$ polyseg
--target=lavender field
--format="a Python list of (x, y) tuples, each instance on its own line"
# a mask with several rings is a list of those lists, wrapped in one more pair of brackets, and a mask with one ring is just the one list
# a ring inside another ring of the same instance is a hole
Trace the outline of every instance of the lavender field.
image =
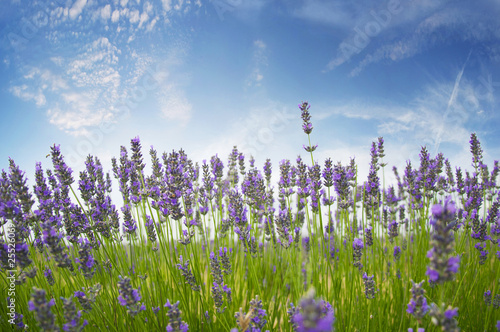
[[(53, 169), (43, 169), (38, 162), (35, 174), (25, 174), (13, 159), (0, 178), (1, 265), (0, 318), (1, 330), (56, 331), (335, 331), (500, 331), (500, 199), (498, 182), (499, 164), (484, 165), (481, 145), (475, 133), (470, 136), (471, 163), (469, 169), (455, 167), (441, 154), (434, 156), (423, 146), (418, 160), (408, 161), (405, 169), (398, 170), (385, 163), (384, 139), (380, 137), (367, 148), (371, 160), (368, 178), (358, 178), (356, 159), (344, 164), (331, 159), (316, 160), (312, 143), (313, 127), (308, 102), (299, 104), (297, 123), (301, 122), (307, 144), (298, 159), (260, 165), (235, 147), (229, 157), (217, 156), (197, 164), (182, 150), (160, 154), (152, 148), (146, 153), (138, 136), (112, 160), (112, 170), (104, 170), (97, 156), (87, 156), (85, 171), (75, 175), (58, 145), (50, 147)], [(111, 202), (112, 186), (118, 189), (124, 201)], [(391, 171), (398, 182), (391, 184), (385, 181)], [(34, 179), (35, 186), (28, 186), (27, 178)]]

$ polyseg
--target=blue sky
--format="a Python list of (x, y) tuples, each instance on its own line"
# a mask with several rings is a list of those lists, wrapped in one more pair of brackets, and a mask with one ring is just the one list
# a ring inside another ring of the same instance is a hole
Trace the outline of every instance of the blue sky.
[(500, 112), (500, 1), (485, 1), (393, 0), (387, 1), (273, 0), (113, 0), (66, 0), (38, 1), (4, 0), (0, 6), (0, 83), (1, 125), (0, 169), (8, 167), (8, 157), (12, 157), (32, 180), (36, 161), (50, 166), (45, 157), (54, 143), (59, 144), (71, 167), (78, 171), (89, 153), (98, 156), (109, 171), (111, 157), (119, 155), (120, 144), (128, 147), (131, 138), (140, 136), (146, 158), (151, 144), (160, 152), (183, 148), (193, 160), (200, 162), (217, 153), (225, 160), (234, 144), (245, 153), (254, 155), (260, 167), (267, 157), (273, 160), (275, 171), (280, 160), (306, 154), (301, 148), (308, 140), (302, 131), (298, 103), (310, 101), (313, 126), (312, 142), (319, 145), (316, 156), (322, 163), (327, 157), (346, 163), (354, 156), (359, 164), (361, 176), (367, 175), (371, 142), (382, 135), (386, 142), (386, 161), (401, 168), (410, 159), (417, 165), (420, 147), (426, 145), (433, 156), (440, 151), (455, 165), (470, 168), (469, 135), (475, 131), (482, 143), (488, 163), (500, 157)]

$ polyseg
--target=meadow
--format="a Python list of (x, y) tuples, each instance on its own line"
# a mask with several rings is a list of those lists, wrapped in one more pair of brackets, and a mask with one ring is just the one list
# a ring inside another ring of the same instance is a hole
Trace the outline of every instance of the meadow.
[[(500, 331), (500, 198), (497, 177), (500, 169), (497, 161), (489, 168), (483, 161), (481, 144), (474, 133), (470, 138), (471, 170), (454, 167), (441, 153), (434, 157), (422, 146), (419, 161), (409, 161), (403, 171), (384, 164), (384, 141), (381, 137), (372, 143), (370, 170), (367, 179), (359, 179), (355, 159), (346, 164), (315, 160), (311, 138), (313, 128), (308, 102), (299, 105), (303, 131), (307, 137), (304, 159), (284, 160), (274, 167), (268, 159), (261, 167), (235, 147), (226, 161), (216, 155), (200, 164), (194, 162), (181, 150), (161, 154), (151, 148), (146, 159), (139, 138), (131, 139), (130, 148), (121, 147), (119, 157), (112, 160), (112, 170), (106, 172), (97, 156), (88, 156), (85, 169), (77, 177), (66, 163), (58, 145), (51, 146), (52, 169), (45, 169), (37, 162), (33, 188), (28, 187), (26, 175), (12, 159), (0, 179), (0, 221), (2, 228), (0, 251), (1, 300), (0, 330), (57, 331), (369, 331)], [(124, 202), (112, 202), (110, 196), (114, 180)], [(393, 172), (398, 183), (386, 185), (387, 172)], [(280, 180), (273, 184), (273, 171)]]

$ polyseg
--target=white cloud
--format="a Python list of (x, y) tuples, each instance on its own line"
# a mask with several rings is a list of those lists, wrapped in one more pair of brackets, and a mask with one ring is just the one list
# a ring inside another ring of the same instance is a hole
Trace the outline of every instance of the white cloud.
[[(467, 41), (480, 42), (485, 40), (498, 39), (498, 23), (484, 16), (481, 10), (472, 11), (467, 7), (456, 7), (444, 2), (438, 2), (432, 4), (426, 3), (421, 6), (412, 3), (406, 4), (398, 14), (389, 16), (388, 23), (383, 26), (374, 17), (365, 17), (356, 24), (349, 33), (347, 38), (340, 42), (337, 51), (337, 56), (330, 60), (326, 66), (325, 71), (332, 70), (364, 54), (351, 71), (349, 76), (357, 76), (369, 65), (384, 60), (399, 61), (413, 56), (437, 44)], [(370, 35), (365, 31), (372, 26), (377, 28), (375, 34)], [(393, 34), (396, 28), (399, 33)]]
[(163, 9), (167, 12), (169, 12), (172, 8), (172, 0), (161, 0), (162, 2)]
[(155, 18), (151, 20), (149, 24), (148, 24), (146, 29), (147, 31), (151, 31), (154, 27), (156, 24), (158, 20), (158, 17), (155, 17)]
[[(290, 130), (295, 127), (297, 117), (296, 113), (290, 110), (287, 105), (275, 101), (265, 100), (261, 100), (259, 105), (244, 107), (236, 114), (230, 114), (222, 127), (213, 135), (208, 136), (203, 145), (197, 145), (194, 154), (202, 159), (208, 159), (217, 152), (221, 158), (225, 158), (235, 145), (237, 146), (239, 151), (245, 154), (247, 159), (252, 155), (255, 159), (257, 165), (261, 165), (265, 162), (266, 158), (272, 158), (275, 163), (279, 162), (282, 158), (294, 158), (301, 145), (300, 139), (302, 136), (300, 131)], [(274, 169), (277, 169), (277, 164), (275, 164)]]
[(174, 9), (179, 11), (180, 10), (182, 9), (183, 4), (184, 0), (178, 0), (178, 2), (174, 7)]
[(140, 15), (140, 19), (138, 27), (140, 28), (144, 25), (143, 24), (147, 22), (149, 18), (148, 14), (145, 12), (144, 12)]
[[(465, 66), (458, 70), (455, 80), (436, 82), (427, 86), (419, 95), (406, 105), (375, 104), (352, 101), (338, 106), (327, 108), (327, 112), (322, 113), (321, 118), (325, 119), (329, 116), (339, 116), (373, 122), (377, 129), (377, 134), (397, 143), (397, 148), (406, 151), (416, 153), (417, 158), (420, 145), (425, 144), (432, 156), (441, 151), (455, 158), (461, 159), (460, 154), (467, 154), (469, 137), (471, 128), (470, 121), (486, 121), (495, 115), (489, 100), (476, 94), (473, 87), (478, 83), (470, 80), (464, 75)], [(407, 159), (414, 159), (414, 155), (405, 155), (400, 161)]]
[(258, 49), (265, 50), (266, 48), (266, 44), (261, 40), (255, 40), (254, 42), (254, 46)]
[(293, 9), (293, 15), (300, 18), (326, 24), (342, 27), (344, 28), (350, 26), (355, 19), (357, 19), (355, 11), (349, 7), (353, 7), (353, 3), (347, 2), (339, 2), (319, 0), (306, 0), (300, 8)]
[(161, 111), (162, 116), (169, 120), (174, 121), (178, 123), (183, 126), (187, 124), (190, 120), (192, 116), (192, 106), (188, 99), (185, 97), (184, 93), (174, 86), (169, 84), (161, 95), (159, 100)]
[(120, 11), (116, 9), (115, 9), (112, 14), (111, 21), (114, 23), (118, 22), (120, 15)]
[(144, 12), (146, 12), (148, 14), (152, 14), (153, 12), (153, 6), (150, 2), (146, 2), (143, 7), (144, 8)]
[(40, 77), (42, 81), (43, 82), (50, 86), (51, 91), (53, 92), (62, 90), (66, 90), (68, 89), (68, 85), (67, 81), (63, 78), (59, 76), (48, 70), (44, 70), (41, 74)]
[(40, 107), (46, 104), (46, 100), (45, 96), (42, 92), (41, 89), (36, 89), (36, 91), (29, 91), (31, 90), (27, 85), (23, 84), (24, 85), (16, 86), (12, 86), (9, 90), (13, 95), (26, 101), (34, 101), (37, 106)]
[(87, 0), (76, 0), (75, 2), (69, 11), (69, 15), (71, 19), (74, 19), (78, 17), (81, 13), (83, 9), (86, 5), (87, 4)]
[(262, 71), (263, 67), (267, 66), (268, 60), (267, 62), (267, 57), (266, 52), (267, 46), (261, 39), (253, 41), (253, 58), (252, 56), (253, 67), (252, 71), (249, 77), (246, 81), (247, 86), (260, 86), (261, 82), (264, 78)]
[(120, 0), (120, 3), (122, 7), (126, 7), (128, 2), (128, 0)]
[(111, 11), (111, 7), (109, 4), (107, 5), (101, 9), (100, 15), (103, 20), (108, 20), (110, 17)]
[(112, 114), (103, 109), (97, 110), (93, 109), (91, 110), (84, 108), (88, 103), (83, 96), (70, 101), (71, 109), (69, 110), (65, 108), (63, 111), (60, 107), (55, 107), (48, 110), (47, 114), (49, 118), (49, 122), (57, 127), (57, 128), (75, 136), (88, 135), (88, 127), (96, 126), (112, 116)]
[(55, 57), (51, 57), (50, 60), (54, 63), (59, 66), (61, 66), (64, 60), (63, 57), (59, 56), (53, 56)]
[(70, 62), (68, 72), (76, 85), (80, 87), (89, 86), (97, 86), (108, 85), (111, 83), (111, 88), (117, 88), (120, 83), (120, 77), (114, 66), (118, 61), (118, 56), (121, 52), (116, 46), (112, 45), (106, 37), (101, 37), (86, 46), (86, 51), (83, 53), (76, 59)]
[(138, 10), (132, 10), (131, 12), (130, 10), (129, 19), (130, 23), (133, 24), (138, 22), (140, 18), (140, 15)]

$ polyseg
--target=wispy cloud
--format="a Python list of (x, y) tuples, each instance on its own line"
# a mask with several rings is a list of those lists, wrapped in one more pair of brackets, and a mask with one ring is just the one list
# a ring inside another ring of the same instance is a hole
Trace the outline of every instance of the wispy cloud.
[(437, 81), (429, 85), (410, 102), (403, 104), (389, 104), (354, 101), (325, 109), (323, 116), (324, 120), (329, 116), (340, 116), (353, 119), (372, 121), (377, 130), (377, 134), (381, 136), (388, 136), (398, 140), (401, 146), (426, 144), (431, 153), (437, 153), (442, 149), (443, 143), (457, 147), (459, 151), (467, 151), (468, 138), (470, 127), (468, 123), (472, 120), (486, 123), (492, 114), (480, 111), (488, 108), (489, 100), (477, 98), (474, 93), (474, 87), (478, 82), (466, 78), (464, 74), (468, 59), (458, 72), (454, 81)]
[(163, 8), (166, 12), (169, 12), (172, 8), (172, 0), (161, 0)]
[(192, 105), (186, 97), (183, 91), (173, 85), (167, 85), (163, 90), (159, 98), (159, 103), (161, 111), (162, 116), (168, 120), (177, 123), (178, 125), (185, 126), (190, 120), (192, 116)]
[(490, 19), (485, 19), (481, 12), (487, 8), (475, 11), (467, 6), (450, 7), (450, 5), (444, 5), (439, 8), (433, 8), (432, 12), (421, 11), (419, 15), (401, 15), (401, 20), (397, 22), (397, 28), (405, 33), (393, 34), (391, 29), (387, 28), (373, 37), (365, 36), (364, 47), (345, 48), (346, 42), (352, 42), (355, 38), (362, 39), (359, 33), (340, 44), (338, 56), (330, 61), (327, 65), (327, 70), (331, 70), (360, 55), (365, 51), (366, 53), (350, 72), (350, 76), (357, 76), (369, 65), (385, 60), (398, 61), (412, 57), (425, 51), (437, 45), (448, 44), (467, 41), (477, 43), (499, 38), (498, 31), (500, 24)]
[(292, 10), (292, 15), (299, 18), (319, 23), (327, 24), (336, 27), (347, 28), (351, 26), (353, 20), (358, 20), (359, 10), (356, 9), (361, 3), (356, 4), (355, 2), (346, 2), (322, 0), (306, 0), (298, 7)]
[(220, 127), (216, 134), (209, 137), (204, 144), (195, 150), (195, 155), (207, 159), (216, 152), (223, 157), (230, 152), (233, 146), (237, 146), (240, 152), (244, 153), (248, 159), (252, 155), (259, 163), (263, 163), (267, 157), (282, 158), (286, 156), (294, 156), (297, 150), (296, 146), (300, 147), (300, 131), (293, 131), (289, 128), (293, 128), (297, 120), (296, 114), (289, 109), (289, 106), (274, 100), (261, 100), (259, 105), (244, 107), (239, 114), (236, 114), (228, 119), (226, 123)]
[(247, 86), (261, 86), (263, 78), (264, 80), (263, 68), (267, 66), (268, 62), (266, 53), (267, 49), (267, 45), (263, 41), (259, 39), (254, 41), (253, 45), (253, 49), (252, 64), (253, 68), (251, 73), (249, 77), (246, 81)]
[(102, 7), (100, 11), (100, 15), (103, 20), (108, 20), (110, 18), (111, 12), (111, 7), (108, 3), (106, 6)]
[(81, 14), (83, 9), (86, 5), (87, 4), (87, 0), (76, 0), (72, 7), (70, 8), (69, 13), (70, 18), (74, 20), (75, 19)]
[(23, 84), (24, 85), (16, 86), (12, 86), (9, 90), (13, 95), (26, 101), (34, 101), (37, 106), (42, 106), (46, 104), (46, 100), (45, 96), (41, 90), (42, 89), (36, 89), (35, 91), (31, 91), (31, 90), (27, 85)]
[(83, 136), (87, 135), (89, 127), (96, 126), (106, 120), (110, 120), (112, 116), (111, 110), (104, 107), (97, 107), (98, 103), (98, 95), (93, 91), (87, 91), (83, 92), (73, 92), (63, 93), (61, 96), (61, 101), (65, 107), (61, 108), (58, 102), (55, 103), (55, 106), (50, 108), (47, 112), (49, 118), (49, 122), (64, 131), (75, 136)]

